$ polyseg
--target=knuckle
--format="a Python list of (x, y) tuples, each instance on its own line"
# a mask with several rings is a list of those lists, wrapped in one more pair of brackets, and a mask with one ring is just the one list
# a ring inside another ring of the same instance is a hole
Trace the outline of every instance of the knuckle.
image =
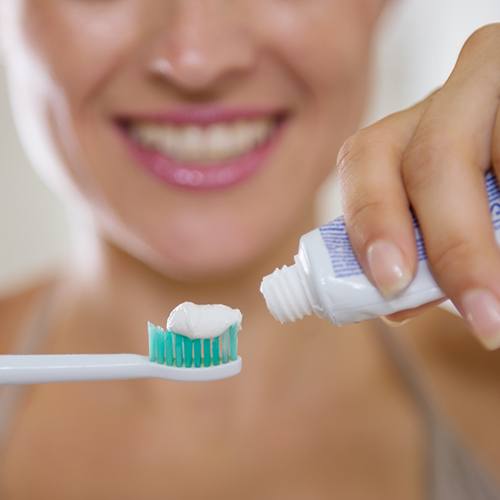
[(368, 219), (370, 219), (376, 214), (380, 214), (382, 210), (385, 212), (384, 203), (380, 200), (364, 200), (361, 202), (358, 200), (346, 200), (345, 208), (346, 220), (350, 226), (361, 224)]
[(481, 47), (489, 44), (495, 40), (500, 40), (500, 23), (492, 23), (483, 26), (475, 30), (469, 37), (464, 44), (464, 48), (467, 49)]
[(355, 164), (364, 158), (371, 156), (373, 152), (378, 150), (382, 146), (389, 145), (385, 131), (381, 126), (376, 124), (360, 130), (348, 138), (341, 147), (337, 159), (337, 167), (340, 177)]
[(337, 168), (340, 175), (342, 175), (342, 172), (346, 170), (347, 166), (351, 161), (351, 157), (353, 156), (353, 152), (357, 150), (357, 134), (353, 134), (344, 142), (339, 151), (337, 158)]
[(345, 141), (340, 150), (337, 159), (337, 166), (338, 172), (341, 177), (348, 171), (350, 171), (352, 166), (361, 159), (364, 155), (367, 147), (365, 137), (365, 132), (361, 130), (352, 135)]
[(440, 170), (443, 157), (443, 152), (445, 149), (441, 138), (439, 142), (430, 135), (427, 137), (413, 142), (403, 154), (402, 171), (403, 180), (406, 187), (410, 192), (419, 192), (426, 189), (434, 180)]
[(473, 245), (470, 241), (463, 239), (455, 239), (452, 241), (448, 242), (441, 247), (433, 250), (429, 252), (429, 260), (432, 268), (436, 275), (442, 277), (455, 274), (455, 271), (462, 272), (467, 268), (467, 272), (474, 271), (470, 263), (474, 261), (473, 257), (478, 254)]
[(379, 215), (386, 212), (386, 208), (384, 200), (364, 200), (361, 202), (357, 200), (346, 201), (344, 205), (344, 210), (346, 225), (351, 239), (354, 246), (362, 247), (370, 240), (370, 236), (378, 226), (380, 220), (384, 220)]
[(497, 87), (500, 74), (500, 65), (498, 61), (498, 47), (500, 43), (500, 23), (493, 23), (481, 27), (472, 33), (466, 41), (460, 53), (459, 59), (455, 69), (452, 74), (450, 81), (459, 81), (464, 78), (472, 84), (478, 80), (478, 74), (482, 75), (485, 82), (491, 82), (493, 89)]

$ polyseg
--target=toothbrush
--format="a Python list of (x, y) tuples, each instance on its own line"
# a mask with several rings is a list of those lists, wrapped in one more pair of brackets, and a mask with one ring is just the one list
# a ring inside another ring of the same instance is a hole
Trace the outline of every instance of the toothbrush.
[(241, 371), (242, 359), (237, 355), (238, 325), (234, 324), (220, 335), (212, 338), (193, 339), (148, 323), (149, 344), (150, 348), (149, 357), (136, 354), (89, 354), (49, 355), (0, 355), (0, 384), (33, 384), (53, 382), (86, 381), (147, 378), (156, 378), (186, 382), (219, 380), (237, 375)]

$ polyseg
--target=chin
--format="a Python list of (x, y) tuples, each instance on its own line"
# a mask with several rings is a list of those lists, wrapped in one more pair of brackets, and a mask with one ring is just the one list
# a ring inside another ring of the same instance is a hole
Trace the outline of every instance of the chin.
[(203, 248), (196, 251), (179, 252), (175, 251), (165, 252), (157, 254), (151, 259), (152, 266), (167, 278), (182, 282), (198, 283), (209, 282), (234, 278), (247, 273), (249, 268), (253, 267), (259, 256), (258, 254), (252, 254), (248, 252), (234, 252), (230, 249), (216, 253), (209, 251), (203, 254)]
[(182, 243), (186, 238), (175, 237), (163, 238), (157, 233), (151, 238), (140, 237), (118, 237), (116, 233), (112, 236), (113, 244), (130, 256), (143, 263), (156, 272), (172, 280), (189, 283), (200, 283), (235, 278), (244, 274), (248, 274), (248, 270), (252, 268), (266, 257), (272, 247), (272, 240), (263, 240), (258, 237), (249, 238), (248, 233), (244, 239), (235, 234), (225, 234), (219, 238), (212, 236), (208, 238), (190, 234), (189, 243)]

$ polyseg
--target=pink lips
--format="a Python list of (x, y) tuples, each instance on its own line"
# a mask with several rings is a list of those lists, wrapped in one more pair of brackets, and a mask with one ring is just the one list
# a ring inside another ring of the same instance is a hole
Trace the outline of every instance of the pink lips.
[[(285, 116), (282, 112), (258, 110), (240, 110), (210, 107), (202, 107), (177, 110), (163, 114), (157, 113), (129, 116), (118, 120), (119, 129), (132, 156), (139, 166), (166, 184), (180, 188), (203, 191), (228, 188), (247, 180), (262, 167), (278, 141), (285, 121)], [(206, 126), (218, 123), (227, 123), (232, 121), (265, 118), (275, 119), (276, 125), (268, 140), (259, 146), (240, 156), (228, 160), (210, 164), (183, 163), (163, 153), (147, 148), (131, 136), (128, 125), (133, 121), (153, 122), (164, 124)]]

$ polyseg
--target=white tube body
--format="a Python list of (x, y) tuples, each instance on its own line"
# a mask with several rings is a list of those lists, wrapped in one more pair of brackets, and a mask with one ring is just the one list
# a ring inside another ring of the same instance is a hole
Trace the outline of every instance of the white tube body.
[[(426, 260), (420, 260), (415, 278), (407, 289), (402, 294), (391, 300), (385, 299), (362, 272), (351, 248), (342, 219), (338, 219), (301, 237), (299, 252), (294, 262), (304, 270), (303, 279), (307, 280), (313, 299), (313, 309), (316, 314), (326, 318), (338, 325), (361, 321), (415, 307), (443, 297), (443, 293), (434, 280), (429, 270)], [(333, 259), (331, 251), (335, 252)]]
[[(444, 297), (443, 293), (435, 281), (429, 269), (423, 241), (416, 219), (414, 225), (417, 244), (418, 266), (414, 280), (406, 290), (391, 300), (385, 299), (364, 274), (355, 256), (347, 234), (343, 218), (341, 217), (301, 237), (298, 254), (295, 258), (295, 266), (278, 270), (264, 279), (261, 290), (265, 297), (268, 307), (273, 315), (282, 322), (292, 321), (312, 312), (339, 325), (366, 320), (419, 306)], [(494, 174), (488, 172), (485, 179), (492, 220), (496, 238), (500, 244), (500, 191)]]

